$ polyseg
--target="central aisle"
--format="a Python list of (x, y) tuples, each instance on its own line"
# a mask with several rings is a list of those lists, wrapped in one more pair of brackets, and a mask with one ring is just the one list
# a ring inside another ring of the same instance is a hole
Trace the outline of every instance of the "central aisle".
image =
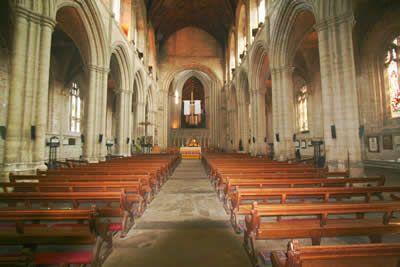
[(114, 251), (103, 266), (177, 267), (189, 266), (194, 267), (240, 267), (251, 266), (242, 246), (242, 236), (234, 233), (224, 210), (213, 189), (199, 160), (182, 160), (182, 163), (178, 166), (173, 175), (163, 187), (160, 193), (158, 194), (126, 238), (116, 241)]

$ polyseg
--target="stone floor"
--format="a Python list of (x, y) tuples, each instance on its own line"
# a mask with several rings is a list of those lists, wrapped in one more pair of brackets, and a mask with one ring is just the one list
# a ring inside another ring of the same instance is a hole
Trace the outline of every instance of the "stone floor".
[(188, 160), (181, 163), (148, 208), (143, 216), (138, 220), (136, 225), (130, 232), (126, 238), (115, 241), (115, 249), (103, 266), (160, 267), (179, 267), (183, 266), (198, 267), (241, 267), (252, 266), (242, 246), (242, 236), (234, 233), (229, 223), (229, 219), (208, 180), (200, 161), (196, 160)]
[[(242, 246), (242, 236), (234, 233), (230, 224), (229, 219), (208, 180), (200, 161), (183, 161), (150, 205), (143, 216), (137, 222), (136, 227), (132, 229), (126, 238), (116, 240), (114, 252), (108, 259), (104, 266), (163, 267), (197, 266), (222, 267), (251, 266)], [(385, 175), (387, 186), (400, 186), (400, 172), (387, 169), (375, 168), (366, 168), (366, 175), (370, 176)], [(257, 248), (264, 251), (285, 250), (290, 240), (264, 240), (257, 242)], [(322, 245), (334, 244), (365, 243), (369, 242), (366, 237), (339, 237), (322, 239)], [(399, 236), (388, 236), (384, 238), (384, 242), (400, 242)], [(311, 241), (307, 239), (301, 239), (301, 244), (310, 245)], [(263, 266), (271, 266), (267, 261)]]

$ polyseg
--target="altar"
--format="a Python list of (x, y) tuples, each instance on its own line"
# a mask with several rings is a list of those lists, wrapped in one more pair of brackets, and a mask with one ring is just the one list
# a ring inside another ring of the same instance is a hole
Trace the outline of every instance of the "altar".
[(201, 154), (202, 150), (196, 139), (192, 138), (186, 145), (187, 146), (182, 146), (180, 149), (180, 153), (182, 157), (182, 159), (201, 159)]
[(182, 159), (201, 159), (201, 147), (181, 147), (180, 150), (180, 154), (181, 152)]

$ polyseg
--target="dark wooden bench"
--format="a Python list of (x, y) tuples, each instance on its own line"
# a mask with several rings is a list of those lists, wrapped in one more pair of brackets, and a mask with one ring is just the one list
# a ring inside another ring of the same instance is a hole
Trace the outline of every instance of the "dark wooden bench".
[(69, 182), (59, 181), (55, 180), (48, 181), (30, 182), (18, 182), (0, 183), (0, 187), (3, 192), (121, 192), (122, 189), (129, 195), (134, 194), (132, 195), (138, 194), (146, 201), (142, 203), (141, 211), (144, 211), (146, 204), (150, 202), (152, 196), (152, 192), (150, 186), (143, 186), (141, 182), (129, 181), (125, 182), (113, 181), (109, 182), (99, 181), (100, 182), (89, 181)]
[(219, 190), (219, 193), (222, 195), (223, 199), (227, 199), (232, 192), (236, 189), (249, 188), (284, 188), (307, 187), (311, 187), (315, 188), (322, 187), (349, 187), (365, 185), (366, 186), (383, 186), (385, 183), (385, 179), (384, 175), (379, 177), (357, 178), (316, 178), (304, 179), (290, 178), (268, 179), (228, 179), (224, 187)]
[(139, 182), (143, 188), (150, 188), (154, 194), (161, 188), (157, 180), (151, 179), (149, 175), (143, 175), (121, 174), (84, 174), (74, 173), (72, 174), (66, 174), (34, 175), (10, 175), (10, 182), (98, 182), (102, 183), (121, 182)]
[[(383, 194), (386, 193), (391, 194), (400, 192), (400, 187), (383, 187), (379, 186), (377, 187), (333, 187), (311, 188), (274, 188), (252, 189), (237, 189), (232, 195), (229, 206), (232, 224), (237, 231), (240, 232), (238, 221), (240, 215), (246, 215), (251, 213), (253, 207), (251, 203), (267, 204), (272, 202), (284, 204), (290, 202), (317, 202), (315, 203), (339, 201), (342, 199), (350, 199), (354, 202), (371, 202), (374, 197), (378, 200), (384, 200)], [(362, 198), (355, 200), (355, 197)]]
[[(394, 213), (400, 211), (400, 201), (379, 201), (381, 202), (359, 203), (348, 203), (344, 202), (336, 203), (308, 203), (274, 204), (260, 204), (254, 203), (250, 215), (247, 215), (245, 219), (246, 228), (244, 232), (244, 246), (254, 264), (257, 260), (257, 255), (255, 245), (255, 240), (274, 239), (311, 238), (313, 245), (319, 245), (322, 237), (351, 236), (368, 236), (373, 243), (380, 243), (383, 235), (392, 234), (396, 234), (400, 232), (400, 225), (399, 221), (392, 218)], [(278, 218), (274, 221), (265, 221), (266, 218)], [(375, 214), (375, 217), (367, 217), (366, 214)]]
[(273, 267), (343, 267), (398, 267), (400, 264), (400, 243), (374, 244), (331, 245), (329, 246), (301, 246), (297, 240), (294, 240), (289, 243), (287, 251), (273, 251), (270, 257)]
[[(127, 195), (123, 190), (120, 192), (35, 192), (13, 193), (0, 193), (0, 204), (7, 205), (7, 208), (17, 208), (21, 205), (25, 208), (30, 209), (37, 204), (45, 208), (56, 208), (56, 204), (68, 206), (63, 208), (79, 209), (82, 208), (82, 204), (91, 205), (96, 205), (99, 213), (99, 217), (110, 218), (118, 218), (118, 221), (110, 224), (109, 232), (121, 232), (121, 236), (124, 237), (127, 233), (134, 223), (135, 216), (140, 215), (141, 211), (140, 212), (141, 203), (144, 202), (142, 198), (137, 196)], [(104, 204), (101, 206), (98, 204)]]
[[(32, 255), (31, 261), (36, 265), (56, 265), (75, 264), (90, 264), (93, 266), (100, 266), (101, 264), (110, 253), (112, 249), (112, 238), (107, 232), (107, 222), (103, 223), (96, 220), (97, 213), (94, 207), (93, 209), (71, 210), (0, 210), (0, 246), (6, 247), (13, 246), (21, 246), (31, 249)], [(57, 250), (44, 251), (35, 251), (42, 246), (46, 246), (46, 250), (49, 250), (48, 246), (73, 246), (74, 251), (70, 252), (57, 252)], [(21, 256), (17, 254), (14, 259), (6, 257), (4, 260), (9, 261), (15, 260), (19, 261)], [(91, 246), (89, 250), (84, 246)]]

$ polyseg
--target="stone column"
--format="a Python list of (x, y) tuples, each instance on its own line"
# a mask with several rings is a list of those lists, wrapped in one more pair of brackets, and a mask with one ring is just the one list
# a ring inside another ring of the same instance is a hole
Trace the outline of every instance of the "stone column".
[[(363, 174), (363, 166), (361, 158), (361, 148), (359, 134), (359, 122), (358, 99), (357, 93), (352, 31), (354, 24), (354, 19), (352, 14), (346, 14), (344, 15), (327, 19), (316, 25), (319, 37), (319, 48), (321, 71), (323, 109), (324, 119), (324, 135), (326, 156), (329, 169), (334, 170), (346, 170), (348, 158), (349, 159), (351, 175), (356, 176)], [(336, 139), (332, 135), (332, 128), (336, 128)]]
[(44, 169), (48, 168), (44, 165), (45, 151), (45, 143), (47, 123), (48, 98), (50, 65), (51, 47), (51, 43), (52, 33), (56, 22), (49, 19), (41, 22), (41, 28), (39, 58), (39, 64), (38, 85), (36, 93), (36, 111), (35, 115), (36, 137), (33, 154), (33, 161), (40, 169)]
[(139, 102), (137, 105), (137, 137), (144, 136), (145, 132), (145, 126), (140, 124), (145, 122), (145, 103), (143, 102)]
[(116, 94), (118, 99), (117, 104), (117, 112), (118, 116), (117, 125), (117, 131), (116, 136), (117, 140), (116, 149), (116, 153), (119, 155), (124, 155), (125, 151), (124, 146), (126, 143), (124, 131), (125, 119), (125, 113), (126, 109), (125, 104), (125, 90), (121, 89), (122, 90), (115, 90), (114, 94)]
[[(85, 111), (86, 115), (85, 136), (85, 142), (83, 148), (83, 157), (90, 162), (94, 162), (98, 160), (95, 158), (94, 151), (95, 143), (98, 142), (98, 134), (96, 134), (95, 130), (96, 100), (96, 91), (95, 82), (97, 71), (95, 67), (89, 65), (88, 70), (88, 78), (89, 76), (88, 89), (87, 106)], [(105, 137), (103, 135), (103, 140)]]
[(266, 130), (265, 101), (265, 90), (252, 90), (252, 108), (253, 112), (252, 113), (253, 135), (252, 137), (254, 137), (256, 142), (253, 146), (252, 153), (254, 155), (266, 155), (266, 145), (265, 141), (266, 135)]
[[(97, 132), (105, 137), (106, 130), (107, 102), (108, 78), (108, 74), (110, 70), (108, 67), (100, 66), (98, 69), (98, 76), (97, 83), (98, 97), (97, 101), (100, 104), (96, 105), (98, 117), (96, 118), (97, 126)], [(96, 150), (97, 160), (101, 161), (105, 161), (107, 153), (107, 148), (105, 144), (106, 140), (104, 138), (102, 143), (97, 142)]]
[(124, 141), (126, 145), (126, 152), (127, 156), (130, 156), (131, 154), (131, 146), (133, 138), (133, 133), (132, 128), (133, 128), (132, 99), (132, 91), (128, 90), (126, 92), (126, 96), (125, 100), (126, 104), (126, 113), (125, 130), (126, 138), (129, 138), (129, 144), (126, 143), (128, 139), (124, 140)]
[[(88, 70), (89, 74), (88, 93), (86, 116), (86, 129), (85, 134), (86, 138), (83, 151), (84, 158), (91, 162), (96, 162), (100, 160), (105, 160), (106, 152), (107, 154), (105, 143), (106, 135), (105, 137), (106, 117), (107, 95), (107, 78), (109, 69), (102, 67), (92, 65), (88, 65)], [(102, 135), (102, 140), (99, 142), (100, 135)]]
[(20, 96), (24, 96), (26, 75), (25, 62), (27, 55), (28, 33), (29, 31), (27, 18), (21, 14), (17, 10), (14, 22), (14, 35), (12, 45), (12, 51), (10, 59), (10, 85), (8, 105), (7, 130), (4, 157), (5, 171), (11, 171), (20, 160), (19, 153), (20, 155), (21, 141), (23, 134), (21, 120), (24, 115), (24, 99)]
[(295, 131), (294, 110), (293, 85), (293, 81), (292, 77), (293, 73), (293, 68), (290, 66), (284, 66), (272, 70), (273, 96), (273, 121), (274, 135), (279, 134), (279, 143), (275, 135), (274, 140), (275, 158), (282, 161), (294, 158), (295, 149), (293, 139), (293, 135)]
[(160, 115), (160, 119), (159, 140), (159, 145), (161, 149), (166, 149), (168, 146), (168, 129), (170, 126), (168, 123), (168, 115), (169, 117), (168, 110), (168, 103), (169, 99), (168, 96), (168, 92), (163, 90), (160, 90), (161, 96), (159, 109)]

